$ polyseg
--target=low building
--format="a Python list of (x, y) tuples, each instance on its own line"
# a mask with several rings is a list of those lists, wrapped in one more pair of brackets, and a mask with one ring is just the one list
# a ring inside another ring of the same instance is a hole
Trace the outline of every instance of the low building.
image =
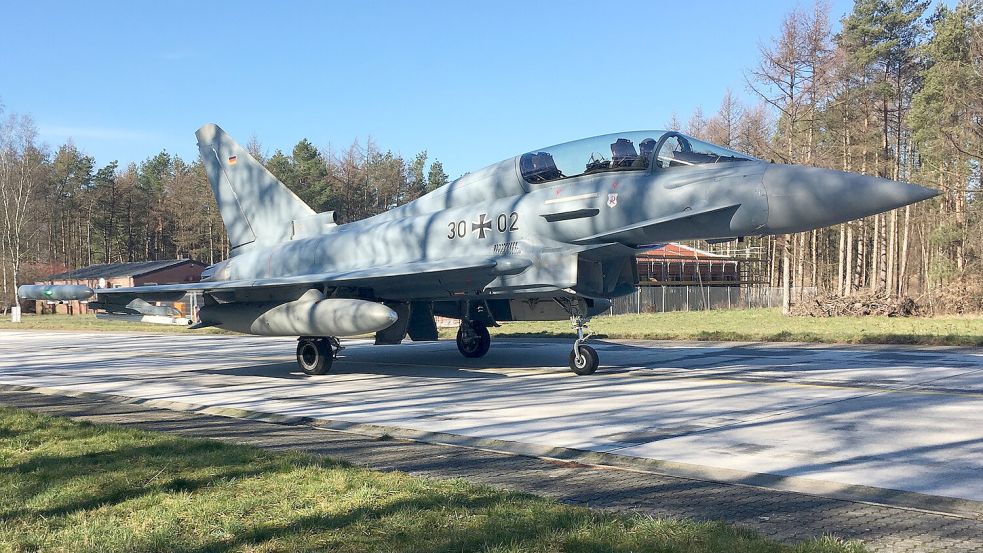
[[(175, 284), (196, 282), (200, 281), (202, 272), (208, 265), (198, 261), (186, 259), (140, 262), (97, 264), (83, 268), (47, 276), (35, 284), (75, 284), (88, 286), (94, 289), (106, 288), (131, 287), (152, 284)], [(87, 302), (71, 301), (61, 302), (37, 301), (36, 313), (51, 313), (74, 314), (88, 313)]]
[(717, 254), (690, 246), (674, 243), (669, 243), (637, 255), (637, 264), (640, 286), (737, 286), (742, 283), (741, 272), (742, 260), (733, 257)]
[(771, 306), (771, 295), (762, 293), (760, 276), (762, 261), (752, 248), (730, 248), (726, 254), (677, 243), (668, 243), (636, 255), (639, 285), (634, 294), (614, 299), (609, 314), (616, 314), (763, 307)]

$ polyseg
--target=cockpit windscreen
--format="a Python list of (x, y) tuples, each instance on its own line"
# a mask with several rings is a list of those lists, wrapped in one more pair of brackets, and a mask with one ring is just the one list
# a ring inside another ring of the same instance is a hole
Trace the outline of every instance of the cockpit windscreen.
[(662, 137), (656, 147), (656, 153), (653, 165), (658, 168), (667, 168), (679, 166), (729, 162), (752, 161), (757, 159), (714, 144), (701, 141), (677, 132), (667, 132)]
[(523, 179), (534, 185), (593, 173), (621, 171), (640, 171), (698, 164), (755, 160), (752, 157), (689, 137), (677, 132), (655, 131), (637, 131), (593, 137), (538, 150), (524, 154), (520, 158), (520, 169)]

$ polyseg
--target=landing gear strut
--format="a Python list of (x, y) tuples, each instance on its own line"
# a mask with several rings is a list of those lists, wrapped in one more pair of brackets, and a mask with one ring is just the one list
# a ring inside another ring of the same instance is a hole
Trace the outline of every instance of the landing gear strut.
[(337, 337), (300, 337), (298, 341), (296, 357), (299, 366), (306, 375), (322, 375), (328, 373), (339, 351), (343, 349)]
[(493, 326), (499, 326), (491, 315), (487, 303), (465, 300), (460, 303), (461, 322), (456, 339), (457, 347), (463, 356), (469, 358), (479, 358), (484, 356), (489, 350), (491, 339), (487, 328), (489, 324)]
[(588, 325), (590, 318), (585, 314), (587, 310), (585, 305), (580, 301), (558, 302), (571, 316), (571, 324), (578, 334), (569, 357), (569, 366), (576, 375), (589, 375), (594, 373), (599, 365), (599, 358), (597, 352), (591, 347), (585, 344), (592, 334), (589, 330)]
[(599, 365), (599, 358), (597, 353), (592, 347), (585, 344), (586, 340), (592, 335), (588, 332), (585, 336), (585, 330), (587, 327), (587, 319), (576, 317), (572, 317), (572, 321), (578, 335), (578, 337), (569, 356), (569, 365), (572, 371), (578, 375), (586, 375), (593, 374), (597, 369)]
[(479, 358), (483, 356), (488, 352), (491, 340), (487, 327), (483, 324), (473, 321), (463, 320), (457, 334), (456, 342), (459, 350), (464, 357), (471, 358)]

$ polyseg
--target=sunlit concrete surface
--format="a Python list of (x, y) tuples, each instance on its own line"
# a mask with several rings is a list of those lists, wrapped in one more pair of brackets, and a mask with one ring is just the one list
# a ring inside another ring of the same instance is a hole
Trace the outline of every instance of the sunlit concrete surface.
[(570, 341), (498, 340), (484, 359), (464, 359), (451, 341), (374, 347), (365, 341), (350, 341), (328, 376), (308, 377), (295, 368), (293, 339), (228, 336), (169, 336), (128, 334), (12, 332), (0, 332), (0, 382), (255, 410), (613, 453), (743, 471), (799, 477), (983, 501), (983, 351), (973, 349), (782, 344), (718, 344), (667, 342), (595, 342), (602, 366), (594, 376), (576, 377), (565, 367)]

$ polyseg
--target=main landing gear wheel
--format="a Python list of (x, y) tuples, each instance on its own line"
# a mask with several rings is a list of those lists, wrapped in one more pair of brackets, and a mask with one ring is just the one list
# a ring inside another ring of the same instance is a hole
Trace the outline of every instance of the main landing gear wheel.
[(469, 323), (463, 321), (458, 331), (456, 340), (458, 349), (464, 357), (471, 358), (479, 358), (485, 355), (489, 351), (491, 341), (489, 333), (485, 325), (473, 322)]
[(589, 375), (594, 373), (597, 369), (599, 365), (599, 358), (597, 352), (591, 347), (587, 345), (580, 345), (575, 349), (571, 351), (569, 357), (569, 365), (572, 371), (578, 375)]
[(334, 357), (332, 349), (332, 338), (307, 338), (303, 337), (298, 339), (297, 352), (297, 363), (306, 375), (322, 375), (328, 373), (332, 365)]

